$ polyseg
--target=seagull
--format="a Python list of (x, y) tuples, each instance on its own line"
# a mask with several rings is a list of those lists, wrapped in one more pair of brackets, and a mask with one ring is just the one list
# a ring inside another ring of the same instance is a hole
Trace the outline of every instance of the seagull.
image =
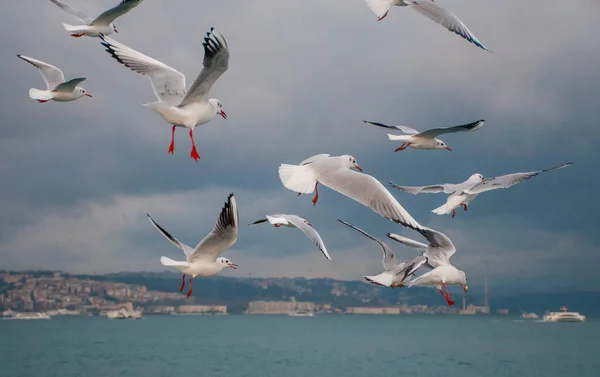
[(521, 173), (515, 173), (496, 177), (484, 178), (482, 174), (477, 173), (472, 175), (464, 182), (457, 184), (444, 184), (416, 187), (402, 186), (389, 182), (392, 187), (412, 194), (429, 193), (436, 193), (443, 192), (449, 195), (445, 204), (433, 210), (433, 213), (440, 215), (452, 214), (452, 219), (456, 214), (456, 208), (463, 206), (464, 211), (467, 211), (468, 205), (477, 195), (486, 191), (510, 187), (545, 172), (557, 170), (572, 165), (572, 161), (562, 165), (538, 171)]
[(196, 149), (193, 136), (193, 131), (196, 126), (207, 123), (213, 119), (216, 114), (220, 114), (225, 120), (227, 116), (222, 107), (222, 103), (217, 99), (209, 99), (208, 95), (213, 85), (217, 80), (228, 68), (229, 52), (227, 44), (223, 36), (211, 28), (204, 40), (204, 55), (203, 68), (186, 93), (185, 76), (174, 68), (138, 52), (120, 43), (105, 36), (100, 35), (107, 52), (116, 60), (133, 71), (147, 76), (150, 80), (155, 94), (159, 101), (143, 105), (155, 111), (165, 120), (172, 125), (172, 138), (168, 153), (174, 154), (174, 136), (176, 127), (190, 128), (189, 135), (192, 143), (191, 158), (197, 161), (200, 157)]
[(204, 239), (200, 241), (194, 249), (176, 239), (154, 221), (151, 216), (147, 214), (150, 222), (158, 231), (174, 245), (183, 251), (186, 256), (186, 261), (176, 261), (164, 256), (160, 257), (160, 261), (163, 266), (174, 267), (183, 273), (180, 291), (181, 293), (185, 286), (185, 278), (187, 274), (192, 275), (189, 279), (189, 290), (186, 295), (187, 299), (192, 293), (192, 281), (197, 276), (212, 276), (217, 274), (225, 268), (230, 268), (237, 269), (237, 264), (232, 263), (229, 259), (218, 256), (223, 252), (232, 246), (237, 240), (239, 224), (237, 207), (235, 198), (232, 192), (228, 197), (214, 228)]
[(27, 62), (39, 69), (47, 86), (47, 90), (41, 90), (33, 88), (29, 89), (29, 97), (36, 100), (40, 103), (44, 103), (53, 100), (59, 102), (67, 102), (76, 100), (84, 96), (93, 97), (81, 87), (76, 85), (87, 79), (85, 77), (72, 79), (66, 82), (63, 73), (59, 68), (42, 61), (18, 54), (17, 56)]
[(437, 138), (437, 136), (450, 133), (474, 131), (484, 126), (485, 120), (482, 119), (468, 124), (451, 127), (430, 129), (422, 132), (416, 130), (410, 127), (398, 125), (388, 125), (380, 123), (368, 121), (362, 121), (365, 123), (380, 127), (399, 130), (405, 133), (407, 135), (398, 135), (388, 134), (389, 140), (398, 140), (403, 143), (399, 148), (395, 149), (395, 152), (401, 151), (409, 147), (416, 149), (445, 149), (451, 152), (451, 149), (441, 140)]
[(397, 262), (395, 254), (388, 245), (370, 235), (364, 231), (342, 220), (338, 219), (341, 223), (356, 230), (377, 243), (381, 248), (383, 252), (383, 262), (384, 272), (375, 276), (364, 276), (364, 279), (373, 284), (393, 288), (404, 287), (406, 283), (422, 265), (426, 263), (427, 258), (423, 256), (424, 249), (419, 256), (405, 262)]
[[(460, 285), (465, 293), (468, 291), (467, 278), (465, 272), (454, 267), (450, 262), (450, 258), (457, 251), (449, 237), (438, 231), (425, 227), (418, 227), (413, 228), (426, 238), (429, 244), (427, 245), (393, 233), (388, 233), (387, 237), (411, 247), (416, 248), (421, 251), (425, 261), (419, 267), (424, 266), (432, 270), (408, 282), (406, 286), (409, 287), (421, 285), (434, 285), (446, 300), (449, 306), (453, 306), (455, 303), (451, 298), (446, 284), (456, 284)], [(413, 268), (413, 272), (417, 270)]]
[(455, 33), (470, 42), (486, 51), (491, 51), (481, 43), (475, 36), (460, 20), (456, 15), (438, 5), (432, 0), (365, 0), (369, 8), (379, 17), (378, 22), (385, 18), (392, 6), (399, 6), (410, 7), (435, 22), (445, 27), (450, 31)]
[(80, 37), (84, 36), (93, 37), (97, 37), (101, 34), (107, 35), (118, 32), (116, 27), (113, 23), (114, 20), (128, 12), (139, 5), (144, 0), (123, 0), (116, 6), (104, 12), (94, 19), (90, 17), (81, 11), (73, 7), (58, 0), (49, 0), (53, 3), (66, 12), (70, 14), (83, 24), (75, 26), (63, 23), (63, 27), (70, 32), (72, 37)]
[(263, 223), (268, 222), (276, 227), (284, 226), (289, 227), (294, 227), (300, 229), (311, 241), (317, 245), (319, 249), (327, 259), (331, 261), (331, 259), (319, 234), (306, 219), (300, 217), (295, 215), (281, 214), (275, 214), (273, 215), (267, 215), (265, 219), (258, 220), (251, 224), (249, 224), (250, 226)]
[(382, 216), (400, 224), (416, 226), (417, 222), (378, 180), (369, 175), (350, 170), (352, 168), (362, 171), (355, 158), (349, 155), (333, 156), (326, 154), (319, 154), (308, 158), (297, 165), (281, 164), (278, 171), (280, 179), (285, 187), (300, 194), (307, 194), (316, 191), (315, 195), (312, 201), (314, 206), (318, 200), (318, 190), (317, 185), (320, 183), (370, 208), (375, 212)]

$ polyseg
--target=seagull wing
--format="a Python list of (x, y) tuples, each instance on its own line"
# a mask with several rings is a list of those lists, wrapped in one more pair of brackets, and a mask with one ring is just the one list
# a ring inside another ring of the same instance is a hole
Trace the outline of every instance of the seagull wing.
[(135, 72), (147, 76), (150, 80), (155, 94), (159, 100), (171, 106), (175, 106), (180, 103), (186, 94), (185, 83), (185, 77), (182, 73), (163, 63), (139, 52), (101, 34), (102, 44), (115, 60)]
[(422, 132), (417, 135), (418, 136), (429, 138), (434, 138), (440, 135), (449, 133), (464, 132), (474, 131), (480, 128), (484, 125), (485, 121), (482, 119), (472, 123), (450, 127), (444, 128), (436, 128), (427, 130)]
[(169, 241), (178, 248), (184, 251), (185, 255), (188, 256), (193, 252), (193, 249), (190, 247), (181, 242), (174, 237), (163, 228), (155, 222), (149, 214), (147, 214), (147, 216), (152, 225)]
[(201, 260), (205, 261), (214, 262), (219, 255), (233, 245), (237, 240), (239, 225), (239, 218), (237, 206), (235, 198), (232, 192), (228, 197), (227, 201), (223, 207), (214, 229), (202, 240), (198, 243), (193, 252), (188, 258), (188, 262)]
[(383, 261), (382, 259), (383, 266), (386, 271), (392, 271), (398, 268), (398, 263), (396, 259), (395, 255), (391, 248), (388, 245), (372, 236), (361, 229), (350, 224), (342, 220), (338, 219), (338, 221), (347, 226), (359, 232), (368, 238), (376, 242), (381, 248), (383, 252)]
[(477, 46), (487, 51), (489, 51), (461, 21), (458, 17), (451, 12), (443, 8), (433, 1), (429, 0), (406, 0), (404, 1), (410, 5), (410, 7), (428, 18), (460, 36)]
[(227, 43), (222, 35), (211, 28), (204, 40), (204, 52), (203, 69), (192, 84), (187, 94), (179, 106), (184, 106), (190, 103), (204, 101), (208, 100), (209, 93), (212, 87), (217, 80), (228, 68), (229, 52)]
[(478, 194), (483, 192), (497, 189), (506, 188), (524, 181), (545, 172), (561, 169), (571, 165), (573, 163), (571, 162), (565, 164), (542, 170), (533, 172), (519, 173), (510, 174), (491, 178), (487, 178), (468, 189), (463, 191), (468, 194)]
[(143, 0), (122, 0), (118, 5), (106, 11), (99, 15), (96, 19), (92, 21), (91, 25), (108, 25), (110, 24), (119, 17), (130, 11), (134, 8), (138, 6)]
[(47, 86), (47, 90), (52, 90), (65, 81), (64, 75), (62, 71), (58, 68), (54, 66), (36, 59), (35, 59), (19, 54), (18, 57), (34, 66), (39, 69)]
[(88, 16), (88, 15), (81, 11), (73, 7), (58, 0), (49, 0), (56, 5), (61, 9), (67, 13), (71, 14), (74, 17), (79, 21), (87, 25), (88, 24), (93, 21), (93, 18)]

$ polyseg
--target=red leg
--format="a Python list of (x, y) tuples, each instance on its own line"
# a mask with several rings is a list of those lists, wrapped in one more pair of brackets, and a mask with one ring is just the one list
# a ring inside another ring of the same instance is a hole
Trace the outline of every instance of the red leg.
[(410, 144), (408, 143), (403, 143), (399, 148), (395, 149), (395, 152), (401, 151), (406, 149)]
[(189, 290), (186, 295), (186, 298), (189, 298), (192, 293), (192, 284), (193, 278), (192, 276), (189, 280)]
[(456, 214), (456, 210), (453, 210), (452, 212), (452, 216), (450, 217), (454, 218)]
[(39, 104), (40, 103), (45, 103), (49, 101), (50, 100), (37, 100)]
[(467, 207), (468, 209), (467, 205), (468, 204), (463, 204), (464, 211), (467, 211)]
[(274, 227), (279, 227), (282, 225), (280, 224), (274, 224)]
[(386, 13), (377, 20), (380, 21), (384, 19), (387, 15), (389, 11), (390, 10), (386, 11)]
[(174, 142), (174, 138), (176, 127), (177, 126), (173, 125), (172, 130), (172, 138), (168, 151), (169, 154), (174, 154), (175, 145)]
[(180, 288), (180, 292), (182, 292), (185, 286), (185, 280), (186, 274), (183, 274), (182, 278), (182, 282)]
[(453, 306), (455, 303), (455, 301), (450, 299), (450, 294), (447, 287), (445, 283), (444, 282), (443, 286), (445, 290), (446, 293), (445, 298), (449, 306)]
[(70, 36), (78, 38), (83, 36), (85, 34), (73, 34)]
[(315, 190), (316, 192), (314, 197), (312, 201), (314, 207), (315, 204), (316, 205), (317, 202), (319, 197), (318, 190), (318, 181), (315, 185)]
[(199, 158), (200, 160), (200, 156), (197, 151), (196, 148), (193, 136), (193, 130), (190, 130), (189, 135), (192, 143), (191, 158), (192, 158), (197, 161)]

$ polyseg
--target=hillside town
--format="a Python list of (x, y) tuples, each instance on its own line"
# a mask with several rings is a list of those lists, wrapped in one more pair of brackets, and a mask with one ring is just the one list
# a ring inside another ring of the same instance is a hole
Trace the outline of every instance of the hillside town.
[[(111, 316), (120, 311), (124, 313), (142, 313), (146, 315), (187, 315), (202, 314), (223, 315), (230, 314), (227, 305), (208, 305), (199, 302), (194, 298), (187, 300), (184, 294), (177, 292), (166, 292), (155, 290), (149, 290), (146, 286), (109, 281), (76, 278), (61, 272), (42, 274), (6, 272), (0, 272), (0, 311), (5, 316), (13, 316), (17, 313), (37, 312), (46, 313), (51, 316), (67, 315), (102, 316)], [(248, 301), (244, 309), (240, 314), (259, 315), (311, 315), (315, 313), (380, 314), (402, 314), (425, 313), (430, 314), (453, 313), (466, 314), (487, 313), (487, 309), (470, 305), (459, 311), (456, 307), (400, 304), (389, 306), (374, 306), (366, 304), (362, 306), (348, 306), (342, 307), (330, 304), (320, 304), (308, 301), (296, 301), (295, 296), (284, 299), (269, 301)], [(330, 293), (336, 297), (343, 295), (344, 287), (336, 283)], [(268, 289), (269, 282), (261, 282), (261, 289)], [(301, 296), (303, 288), (298, 288), (297, 294)]]

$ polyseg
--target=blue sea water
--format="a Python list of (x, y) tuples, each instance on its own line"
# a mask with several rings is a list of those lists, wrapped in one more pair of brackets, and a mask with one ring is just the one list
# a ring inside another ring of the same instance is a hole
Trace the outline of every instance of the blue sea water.
[(141, 320), (111, 320), (101, 317), (54, 318), (50, 320), (0, 320), (0, 377), (93, 377), (144, 376), (284, 377), (447, 376), (457, 377), (486, 376), (600, 377), (600, 360), (598, 343), (600, 332), (600, 321), (590, 320), (584, 323), (545, 323), (515, 320), (507, 317), (465, 316), (385, 316), (329, 315), (309, 317), (263, 316), (149, 316)]

